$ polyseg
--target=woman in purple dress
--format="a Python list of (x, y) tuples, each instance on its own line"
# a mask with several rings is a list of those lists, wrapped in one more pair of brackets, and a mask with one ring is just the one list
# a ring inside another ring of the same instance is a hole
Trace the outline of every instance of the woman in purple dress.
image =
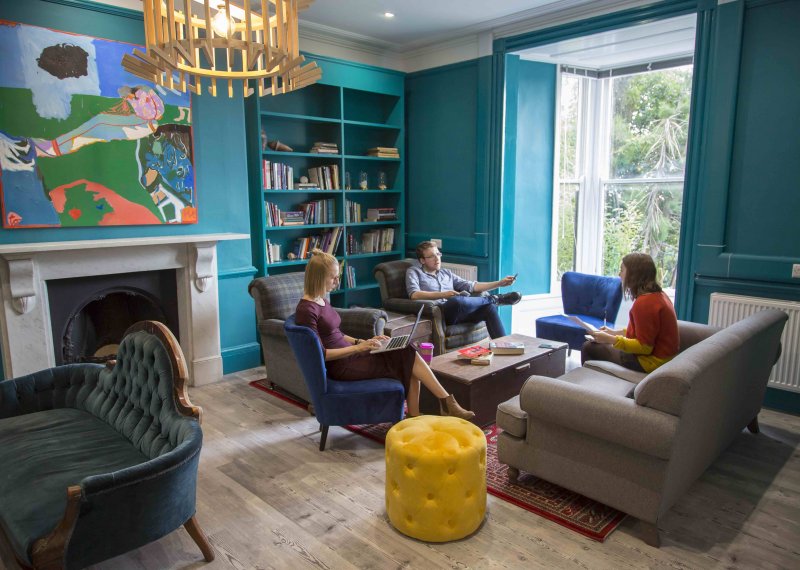
[(409, 346), (404, 349), (371, 354), (370, 351), (380, 346), (388, 337), (381, 335), (368, 339), (357, 339), (343, 334), (340, 328), (341, 318), (325, 299), (326, 294), (338, 288), (339, 276), (339, 264), (334, 256), (315, 249), (305, 271), (304, 294), (296, 309), (295, 320), (298, 325), (309, 327), (317, 334), (322, 345), (328, 375), (333, 379), (342, 381), (381, 378), (394, 378), (404, 385), (409, 416), (419, 416), (420, 385), (424, 384), (433, 395), (439, 399), (441, 414), (458, 417), (468, 420), (474, 417), (474, 412), (463, 409), (449, 393), (442, 387), (429, 367), (413, 347)]

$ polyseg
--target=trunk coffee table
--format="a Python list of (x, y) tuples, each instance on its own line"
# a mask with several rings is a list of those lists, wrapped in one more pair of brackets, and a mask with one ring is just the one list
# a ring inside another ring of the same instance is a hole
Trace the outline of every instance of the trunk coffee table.
[[(564, 374), (566, 356), (568, 345), (554, 341), (539, 339), (519, 334), (513, 334), (495, 340), (521, 342), (525, 343), (525, 353), (518, 355), (494, 355), (491, 363), (487, 366), (473, 365), (467, 360), (459, 359), (455, 351), (432, 358), (431, 368), (439, 381), (448, 392), (454, 395), (459, 404), (466, 409), (472, 410), (476, 415), (472, 421), (480, 427), (496, 422), (497, 405), (515, 396), (519, 395), (521, 388), (529, 376), (536, 374), (551, 377), (556, 377)], [(439, 414), (439, 401), (422, 385), (420, 397), (420, 409), (422, 413)], [(558, 348), (539, 348), (541, 343), (554, 345)], [(476, 344), (488, 347), (489, 339)]]

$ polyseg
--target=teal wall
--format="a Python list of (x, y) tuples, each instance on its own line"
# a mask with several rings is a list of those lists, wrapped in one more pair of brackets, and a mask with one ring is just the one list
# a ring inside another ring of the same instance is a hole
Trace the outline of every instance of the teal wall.
[[(179, 226), (130, 226), (124, 227), (0, 230), (0, 243), (18, 243), (234, 232), (250, 234), (243, 102), (241, 97), (230, 99), (226, 97), (192, 96), (193, 130), (199, 223)], [(247, 284), (255, 271), (252, 266), (249, 240), (219, 243), (218, 254), (221, 337), (225, 373), (258, 365), (260, 361), (260, 349), (256, 338), (254, 306), (247, 292)], [(141, 44), (144, 39), (141, 13), (78, 0), (0, 0), (0, 18), (76, 33)]]

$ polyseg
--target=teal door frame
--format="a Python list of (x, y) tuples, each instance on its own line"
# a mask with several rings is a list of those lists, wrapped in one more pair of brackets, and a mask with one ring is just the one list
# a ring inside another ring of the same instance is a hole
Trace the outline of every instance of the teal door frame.
[[(709, 100), (705, 82), (706, 70), (714, 43), (713, 20), (717, 6), (716, 0), (667, 0), (650, 5), (600, 16), (497, 40), (493, 44), (492, 73), (490, 147), (490, 203), (501, 205), (513, 198), (513, 188), (503, 188), (503, 154), (517, 152), (513, 141), (504, 141), (504, 88), (506, 80), (506, 55), (520, 50), (573, 38), (692, 13), (698, 13), (695, 46), (695, 66), (690, 114), (691, 120), (684, 189), (684, 198), (679, 245), (677, 297), (676, 308), (680, 318), (686, 318), (691, 312), (691, 287), (694, 263), (693, 249), (696, 211), (702, 153), (702, 141), (704, 113)], [(491, 236), (502, 236), (513, 232), (515, 228), (503, 227), (502, 208), (491, 209)], [(499, 237), (491, 242), (490, 270), (493, 274), (498, 272), (503, 254), (503, 239)]]

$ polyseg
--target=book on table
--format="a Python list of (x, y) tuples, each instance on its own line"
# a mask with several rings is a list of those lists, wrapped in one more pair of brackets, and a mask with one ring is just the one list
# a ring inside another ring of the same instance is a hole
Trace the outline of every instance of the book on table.
[(468, 347), (457, 350), (457, 357), (460, 359), (464, 359), (469, 360), (484, 356), (484, 355), (491, 354), (491, 350), (483, 346), (476, 345)]
[(523, 342), (501, 341), (491, 341), (488, 346), (492, 352), (499, 355), (517, 355), (525, 353), (525, 345)]
[(584, 321), (577, 316), (573, 315), (564, 314), (564, 316), (576, 324), (580, 326), (586, 330), (590, 332), (596, 332), (598, 329), (594, 326)]
[(470, 359), (469, 362), (472, 365), (483, 366), (487, 366), (491, 364), (494, 353), (490, 351), (490, 352), (474, 358)]

